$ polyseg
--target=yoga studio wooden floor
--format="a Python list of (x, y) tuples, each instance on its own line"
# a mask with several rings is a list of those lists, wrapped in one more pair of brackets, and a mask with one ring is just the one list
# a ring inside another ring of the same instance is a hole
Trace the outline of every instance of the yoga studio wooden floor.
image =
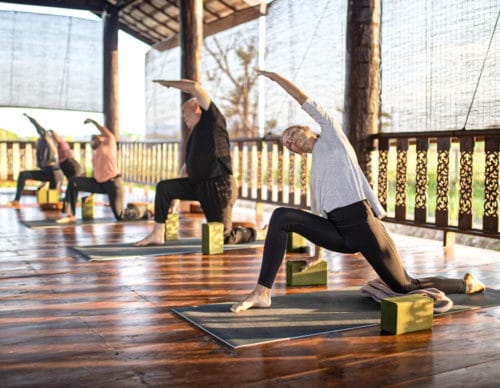
[[(231, 251), (217, 257), (195, 254), (98, 262), (90, 262), (76, 255), (68, 246), (136, 241), (147, 233), (151, 225), (140, 224), (88, 225), (34, 230), (24, 226), (18, 221), (57, 216), (49, 212), (41, 212), (30, 197), (22, 197), (23, 207), (16, 209), (0, 206), (0, 387), (135, 387), (147, 386), (172, 387), (225, 386), (348, 387), (410, 386), (427, 387), (494, 387), (500, 380), (500, 306), (437, 317), (431, 330), (396, 336), (382, 334), (378, 326), (233, 350), (171, 313), (172, 307), (238, 300), (253, 287), (259, 270), (262, 248)], [(394, 235), (409, 273), (424, 276), (434, 274), (460, 277), (470, 269), (490, 287), (500, 289), (500, 252), (457, 246), (452, 250), (443, 250), (441, 242)], [(283, 268), (279, 275), (273, 295), (358, 286), (373, 278), (374, 274), (361, 257), (329, 253), (327, 257), (330, 269), (328, 287), (286, 289)], [(198, 236), (203, 218), (198, 215), (186, 215), (189, 219), (181, 221), (182, 237)], [(11, 195), (0, 194), (0, 204), (6, 204)], [(249, 218), (246, 212), (236, 217)]]

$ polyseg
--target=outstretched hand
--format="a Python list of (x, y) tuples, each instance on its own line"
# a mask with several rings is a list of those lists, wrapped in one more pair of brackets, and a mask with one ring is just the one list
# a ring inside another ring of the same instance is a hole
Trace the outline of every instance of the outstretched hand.
[(152, 81), (158, 83), (163, 86), (168, 87), (172, 87), (180, 90), (186, 93), (193, 94), (195, 93), (198, 83), (195, 81), (187, 79), (183, 79), (179, 80), (154, 80)]
[(211, 101), (210, 97), (204, 89), (199, 82), (187, 79), (181, 79), (179, 80), (153, 80), (153, 82), (156, 82), (166, 87), (172, 87), (180, 90), (185, 93), (190, 94), (196, 98), (198, 103), (200, 107), (206, 110), (209, 108)]
[(257, 69), (256, 71), (258, 75), (264, 76), (277, 83), (302, 106), (307, 99), (307, 95), (291, 81), (285, 78), (276, 72), (272, 72), (260, 69)]

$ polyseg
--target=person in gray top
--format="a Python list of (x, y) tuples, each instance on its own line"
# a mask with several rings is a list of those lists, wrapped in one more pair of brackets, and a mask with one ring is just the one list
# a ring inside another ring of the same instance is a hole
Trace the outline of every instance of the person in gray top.
[(18, 205), (27, 179), (45, 182), (49, 182), (49, 188), (60, 190), (63, 182), (64, 176), (58, 164), (57, 155), (57, 147), (56, 143), (47, 130), (42, 126), (33, 118), (26, 114), (24, 114), (31, 122), (35, 127), (39, 135), (39, 137), (36, 143), (36, 159), (39, 170), (28, 170), (20, 172), (17, 181), (17, 186), (15, 199), (8, 203), (12, 206)]
[(453, 279), (440, 277), (412, 278), (405, 269), (393, 241), (379, 219), (385, 216), (385, 212), (369, 185), (359, 165), (353, 148), (336, 120), (294, 84), (277, 73), (260, 70), (259, 74), (265, 76), (279, 85), (299, 103), (304, 110), (319, 124), (321, 131), (320, 135), (313, 133), (308, 126), (293, 126), (285, 130), (282, 136), (282, 142), (289, 150), (300, 154), (312, 152), (312, 160), (310, 182), (312, 213), (297, 209), (281, 207), (275, 210), (271, 217), (264, 248), (263, 259), (258, 282), (253, 291), (242, 300), (231, 307), (231, 311), (238, 312), (254, 307), (271, 307), (271, 289), (284, 256), (289, 232), (296, 232), (317, 245), (314, 256), (307, 258), (303, 271), (318, 263), (322, 259), (321, 254), (322, 247), (336, 252), (349, 253), (360, 252), (374, 269), (383, 282), (395, 292), (404, 293), (423, 288), (436, 288), (446, 293), (471, 293), (482, 292), (486, 286), (468, 272), (463, 279)]

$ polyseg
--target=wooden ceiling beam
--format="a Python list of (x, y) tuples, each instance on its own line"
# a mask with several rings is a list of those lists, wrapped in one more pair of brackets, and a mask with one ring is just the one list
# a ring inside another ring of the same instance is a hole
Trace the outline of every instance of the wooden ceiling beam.
[[(261, 4), (239, 11), (235, 12), (231, 15), (211, 23), (204, 25), (204, 38), (217, 33), (255, 19), (259, 17), (267, 14), (267, 4), (261, 2)], [(159, 51), (163, 51), (179, 46), (179, 39), (178, 34), (176, 34), (152, 46)]]

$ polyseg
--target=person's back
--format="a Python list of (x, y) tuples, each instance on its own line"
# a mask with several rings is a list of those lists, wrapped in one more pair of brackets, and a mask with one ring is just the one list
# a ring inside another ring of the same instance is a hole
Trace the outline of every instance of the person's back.
[(116, 141), (113, 135), (108, 136), (100, 136), (101, 139), (99, 145), (95, 151), (92, 159), (93, 171), (93, 175), (97, 182), (104, 182), (113, 178), (119, 174), (117, 163), (117, 148)]
[(37, 164), (40, 169), (57, 165), (57, 148), (55, 143), (53, 139), (46, 133), (39, 137), (36, 144), (36, 150)]
[(186, 158), (185, 162), (188, 175), (192, 182), (199, 182), (205, 179), (228, 175), (232, 175), (232, 166), (228, 133), (226, 127), (226, 120), (212, 100), (207, 110), (202, 110), (200, 120), (192, 130), (189, 136), (186, 148)]

